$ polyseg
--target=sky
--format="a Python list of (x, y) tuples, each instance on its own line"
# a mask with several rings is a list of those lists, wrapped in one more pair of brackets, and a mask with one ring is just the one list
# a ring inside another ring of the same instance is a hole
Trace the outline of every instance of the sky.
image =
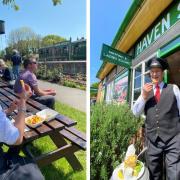
[(71, 37), (74, 42), (77, 38), (86, 37), (86, 0), (62, 0), (62, 5), (53, 6), (52, 0), (16, 0), (16, 4), (20, 7), (20, 11), (16, 11), (10, 7), (2, 5), (0, 2), (0, 20), (5, 20), (5, 28), (6, 34), (0, 36), (0, 50), (6, 47), (6, 40), (8, 37), (9, 32), (15, 29), (22, 27), (29, 27), (36, 33), (45, 36), (49, 34), (53, 34), (61, 36), (67, 39)]
[(133, 1), (131, 0), (122, 0), (124, 1), (116, 0), (105, 0), (107, 1), (101, 0), (91, 0), (90, 3), (91, 8), (90, 9), (90, 61), (91, 59), (90, 66), (90, 83), (99, 82), (100, 80), (96, 78), (96, 75), (103, 61), (100, 60), (100, 57), (102, 45), (104, 43), (110, 46), (127, 12)]

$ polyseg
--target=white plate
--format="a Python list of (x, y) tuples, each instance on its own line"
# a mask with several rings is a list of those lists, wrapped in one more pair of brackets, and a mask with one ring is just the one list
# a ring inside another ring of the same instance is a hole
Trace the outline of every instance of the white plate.
[(31, 126), (29, 127), (35, 128), (39, 126), (43, 123), (44, 120), (41, 116), (42, 121), (39, 122), (35, 124), (32, 124), (28, 122), (28, 119), (32, 118), (32, 117), (36, 115), (32, 115), (30, 116), (25, 118), (25, 121), (26, 125)]
[(46, 121), (49, 121), (55, 118), (59, 113), (51, 109), (45, 109), (35, 114), (41, 117)]

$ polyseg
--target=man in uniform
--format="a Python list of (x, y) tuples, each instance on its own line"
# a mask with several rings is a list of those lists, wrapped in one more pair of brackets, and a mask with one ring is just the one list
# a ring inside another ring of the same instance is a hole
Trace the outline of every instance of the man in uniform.
[[(179, 89), (176, 85), (168, 84), (163, 83), (163, 71), (168, 68), (168, 64), (166, 60), (161, 58), (153, 58), (148, 61), (148, 66), (150, 69), (150, 76), (153, 83), (146, 83), (143, 87), (142, 92), (140, 96), (137, 100), (133, 107), (133, 111), (134, 115), (139, 116), (143, 111), (146, 116), (145, 124), (146, 140), (146, 144), (148, 148), (146, 155), (146, 159), (150, 174), (150, 180), (162, 180), (162, 169), (164, 163), (166, 170), (166, 176), (168, 180), (180, 180), (180, 93)], [(164, 158), (165, 162), (162, 162)]]

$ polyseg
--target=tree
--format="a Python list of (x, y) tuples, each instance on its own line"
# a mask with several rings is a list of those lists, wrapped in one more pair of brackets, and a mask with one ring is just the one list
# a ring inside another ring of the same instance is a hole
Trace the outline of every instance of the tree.
[(91, 84), (92, 89), (93, 88), (97, 88), (98, 90), (99, 82), (94, 82), (96, 83)]
[(46, 46), (55, 44), (59, 42), (65, 41), (66, 39), (60, 36), (56, 35), (48, 35), (42, 38), (42, 46)]
[(0, 58), (4, 59), (5, 53), (4, 49), (3, 51), (2, 49), (0, 52)]
[[(5, 5), (8, 5), (15, 9), (15, 10), (19, 10), (19, 6), (16, 4), (15, 0), (4, 0), (1, 2)], [(54, 6), (59, 5), (57, 4), (61, 4), (61, 0), (52, 0)]]
[(91, 84), (90, 91), (90, 97), (93, 98), (91, 97), (96, 97), (98, 92), (98, 90), (99, 82), (98, 82)]
[(9, 34), (7, 39), (8, 43), (8, 48), (6, 50), (7, 55), (10, 55), (10, 50), (15, 49), (17, 49), (23, 56), (29, 54), (31, 50), (31, 53), (37, 53), (37, 51), (41, 46), (41, 40), (42, 40), (41, 36), (35, 33), (31, 28), (27, 27), (22, 27), (11, 31)]

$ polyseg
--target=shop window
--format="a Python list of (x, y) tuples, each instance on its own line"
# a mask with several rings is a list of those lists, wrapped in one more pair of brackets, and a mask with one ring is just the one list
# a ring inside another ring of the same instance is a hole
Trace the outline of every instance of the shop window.
[(134, 71), (135, 71), (134, 74), (134, 80), (133, 95), (133, 103), (136, 101), (139, 96), (141, 92), (142, 78), (142, 73), (143, 75), (142, 70), (142, 64), (140, 65), (137, 67), (136, 67)]
[(148, 72), (144, 74), (144, 82), (147, 83), (151, 82), (151, 80), (149, 72)]
[(142, 73), (142, 65), (138, 66), (135, 70), (135, 77), (137, 77), (141, 75)]
[(111, 103), (111, 102), (113, 98), (113, 93), (114, 85), (114, 81), (110, 82), (107, 86), (106, 97), (106, 101), (107, 103)]
[(141, 88), (137, 88), (139, 89), (134, 90), (134, 101), (136, 101), (140, 95), (141, 93)]
[(141, 87), (141, 76), (137, 76), (139, 77), (135, 78), (134, 83), (134, 89), (136, 89), (140, 87)]

